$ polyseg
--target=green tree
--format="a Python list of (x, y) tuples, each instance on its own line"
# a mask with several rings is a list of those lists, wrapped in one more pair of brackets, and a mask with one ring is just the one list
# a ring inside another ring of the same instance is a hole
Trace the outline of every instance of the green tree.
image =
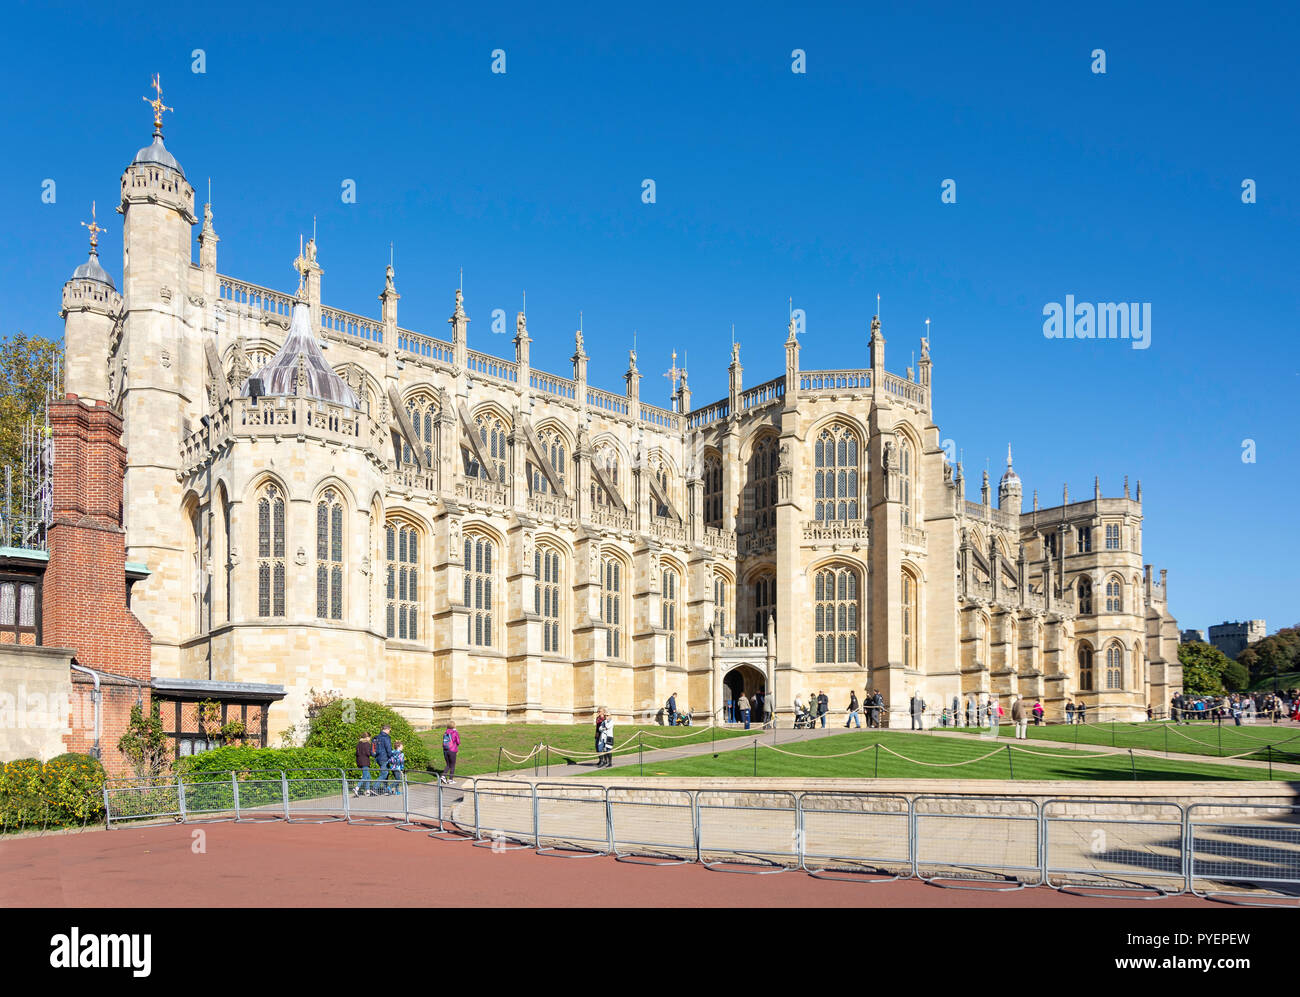
[(1221, 679), (1224, 687), (1227, 691), (1232, 692), (1244, 690), (1250, 683), (1250, 677), (1247, 668), (1238, 661), (1229, 661), (1222, 672)]
[(31, 416), (40, 416), (44, 408), (47, 387), (51, 381), (56, 360), (62, 353), (62, 345), (40, 337), (19, 332), (12, 336), (0, 336), (0, 447), (0, 467), (9, 466), (14, 469), (15, 480), (20, 473), (22, 461), (21, 437), (23, 427)]
[(1252, 679), (1258, 681), (1272, 677), (1275, 669), (1280, 674), (1300, 669), (1300, 623), (1283, 629), (1250, 645), (1238, 655), (1237, 661), (1246, 667)]
[(1223, 674), (1225, 670), (1232, 662), (1218, 649), (1206, 643), (1200, 642), (1191, 642), (1178, 645), (1178, 657), (1183, 669), (1183, 691), (1193, 694), (1219, 694), (1224, 692)]
[(132, 765), (138, 778), (153, 778), (161, 774), (167, 763), (167, 746), (160, 714), (160, 702), (154, 699), (149, 716), (145, 716), (142, 706), (138, 703), (132, 705), (126, 732), (119, 740), (118, 747)]

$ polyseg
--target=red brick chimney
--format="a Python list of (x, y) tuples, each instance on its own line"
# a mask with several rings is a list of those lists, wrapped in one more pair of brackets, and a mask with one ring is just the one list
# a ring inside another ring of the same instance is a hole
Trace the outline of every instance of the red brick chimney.
[(123, 419), (103, 401), (89, 403), (70, 393), (47, 406), (53, 441), (52, 520), (48, 530), (49, 561), (43, 584), (43, 640), (46, 645), (74, 648), (77, 661), (84, 666), (136, 679), (147, 687), (150, 679), (151, 638), (149, 632), (126, 606), (125, 533), (122, 527), (122, 507), (126, 452), (121, 442)]

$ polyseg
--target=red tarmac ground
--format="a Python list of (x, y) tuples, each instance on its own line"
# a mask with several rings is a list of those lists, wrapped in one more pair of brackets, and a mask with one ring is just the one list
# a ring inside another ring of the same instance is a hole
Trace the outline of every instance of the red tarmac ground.
[[(424, 833), (379, 826), (217, 823), (130, 828), (10, 839), (0, 843), (0, 905), (7, 907), (177, 907), (508, 906), (712, 907), (855, 906), (928, 907), (1193, 907), (1226, 909), (1223, 905), (1184, 896), (1153, 901), (1085, 898), (1040, 888), (1003, 893), (938, 888), (914, 881), (870, 885), (819, 880), (799, 872), (753, 875), (714, 872), (697, 865), (656, 867), (617, 862), (609, 857), (570, 859), (521, 850), (499, 853), (467, 843), (432, 840)], [(200, 830), (206, 852), (194, 852)]]

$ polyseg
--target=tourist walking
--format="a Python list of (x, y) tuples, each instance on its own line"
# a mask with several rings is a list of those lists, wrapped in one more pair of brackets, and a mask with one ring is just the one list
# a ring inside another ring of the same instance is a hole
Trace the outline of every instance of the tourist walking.
[(1011, 714), (1015, 729), (1015, 739), (1027, 739), (1027, 730), (1028, 722), (1023, 699), (1017, 696), (1014, 700), (1012, 705)]
[(676, 725), (677, 709), (675, 690), (670, 696), (666, 704), (668, 724), (671, 728)]
[(756, 692), (752, 706), (752, 711), (755, 718), (760, 724), (765, 725), (765, 698), (763, 690), (760, 689)]
[(826, 726), (826, 721), (829, 710), (829, 700), (823, 689), (819, 691), (817, 702), (817, 709), (820, 722), (820, 726), (824, 729)]
[(883, 728), (886, 717), (884, 710), (885, 704), (883, 695), (878, 689), (873, 696), (873, 713), (875, 720), (875, 726), (878, 728)]
[(742, 692), (736, 702), (737, 710), (740, 720), (743, 724), (744, 729), (750, 729), (751, 721), (750, 702), (743, 692)]
[(911, 710), (912, 730), (924, 730), (923, 720), (924, 716), (925, 703), (918, 691), (913, 696), (911, 700)]
[(994, 697), (990, 696), (987, 705), (987, 725), (990, 732), (996, 733), (998, 728), (998, 718), (1000, 709)]
[(355, 758), (357, 767), (360, 771), (362, 776), (361, 781), (354, 787), (353, 794), (358, 797), (362, 795), (370, 796), (374, 795), (370, 788), (371, 784), (370, 773), (371, 762), (374, 755), (374, 746), (371, 740), (369, 732), (363, 732), (357, 744)]
[(449, 721), (444, 732), (442, 743), (445, 765), (444, 771), (440, 777), (440, 783), (450, 784), (455, 774), (457, 755), (460, 745), (460, 736), (453, 720)]
[(1042, 726), (1044, 718), (1044, 709), (1040, 701), (1036, 700), (1032, 709), (1035, 726)]
[(390, 788), (386, 785), (389, 773), (389, 763), (393, 748), (389, 725), (384, 725), (380, 733), (374, 740), (374, 746), (375, 760), (379, 763), (380, 769), (376, 784), (379, 794), (383, 795), (391, 792)]
[(855, 726), (860, 729), (861, 725), (859, 717), (859, 705), (855, 690), (851, 690), (848, 708), (848, 717), (844, 725), (846, 730), (850, 725), (851, 720)]
[(1081, 701), (1076, 704), (1076, 719), (1079, 724), (1086, 724), (1086, 712), (1087, 708), (1084, 702)]

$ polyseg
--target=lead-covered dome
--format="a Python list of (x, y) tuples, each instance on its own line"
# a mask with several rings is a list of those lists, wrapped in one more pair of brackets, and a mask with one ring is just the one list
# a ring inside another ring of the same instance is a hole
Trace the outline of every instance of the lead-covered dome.
[(113, 280), (100, 264), (96, 253), (92, 251), (87, 261), (76, 268), (72, 276), (72, 280), (90, 279), (100, 282), (115, 290), (115, 286)]
[(161, 134), (155, 132), (153, 143), (139, 150), (132, 161), (132, 165), (159, 165), (164, 166), (177, 172), (183, 177), (185, 176), (184, 170), (176, 159), (164, 146)]
[[(243, 397), (251, 397), (250, 381), (261, 380), (260, 396), (308, 396), (360, 409), (360, 405), (355, 393), (329, 366), (311, 329), (310, 308), (301, 302), (294, 304), (288, 336), (279, 351), (245, 381), (240, 392)], [(298, 386), (301, 373), (303, 384)]]

